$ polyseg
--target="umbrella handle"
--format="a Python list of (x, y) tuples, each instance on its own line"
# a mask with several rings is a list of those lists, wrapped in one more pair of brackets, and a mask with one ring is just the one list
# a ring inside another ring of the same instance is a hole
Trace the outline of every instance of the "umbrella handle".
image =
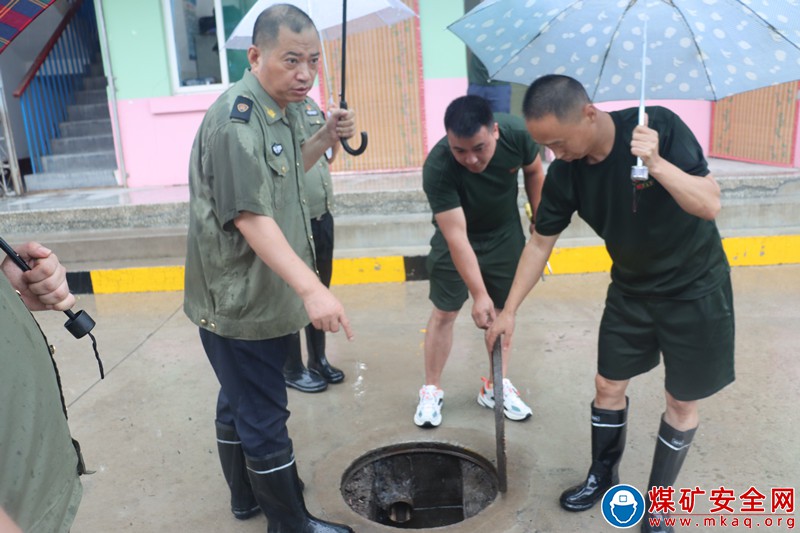
[[(340, 141), (345, 151), (349, 154), (353, 156), (359, 156), (366, 150), (368, 142), (368, 136), (366, 132), (362, 131), (360, 135), (361, 135), (361, 145), (357, 148), (353, 148), (349, 146), (347, 139), (343, 138), (340, 138)], [(347, 109), (347, 104), (343, 99), (340, 102), (339, 108), (343, 109)]]
[(355, 149), (349, 146), (347, 139), (343, 138), (340, 138), (341, 143), (345, 151), (349, 154), (355, 156), (361, 155), (365, 151), (367, 147), (368, 141), (368, 136), (366, 132), (362, 131), (360, 135), (361, 135), (361, 143), (359, 147)]

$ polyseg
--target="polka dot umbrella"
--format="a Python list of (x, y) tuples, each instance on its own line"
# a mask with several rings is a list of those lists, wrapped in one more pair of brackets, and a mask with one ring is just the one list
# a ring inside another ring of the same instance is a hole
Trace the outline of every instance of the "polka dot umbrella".
[[(449, 27), (486, 66), (492, 79), (528, 84), (545, 74), (561, 74), (573, 77), (582, 83), (593, 101), (640, 99), (640, 124), (644, 117), (644, 99), (683, 99), (716, 100), (738, 93), (800, 79), (800, 0), (486, 0)], [(647, 179), (646, 168), (639, 163), (632, 173), (632, 179)]]
[[(528, 84), (544, 74), (565, 74), (581, 81), (594, 101), (639, 99), (645, 67), (648, 79), (641, 97), (649, 99), (684, 99), (717, 100), (730, 95), (800, 78), (800, 0), (486, 0), (449, 27), (484, 63), (493, 79)], [(642, 47), (645, 41), (645, 22), (647, 29), (644, 65), (642, 59)]]

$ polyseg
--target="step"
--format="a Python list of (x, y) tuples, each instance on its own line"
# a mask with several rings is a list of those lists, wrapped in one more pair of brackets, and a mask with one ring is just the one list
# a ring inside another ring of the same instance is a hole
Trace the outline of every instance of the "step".
[(59, 124), (62, 137), (75, 137), (109, 134), (113, 131), (110, 118), (106, 119), (76, 120), (65, 121)]
[[(98, 187), (118, 187), (117, 181), (113, 170), (92, 170), (79, 172), (44, 172), (23, 176), (27, 192), (76, 189)], [(16, 222), (18, 228), (28, 227), (32, 228), (34, 233), (49, 226), (53, 226), (67, 230), (71, 230), (70, 216), (80, 216), (71, 210), (63, 210), (64, 212), (57, 215), (48, 212), (36, 214), (36, 221), (26, 220), (24, 216)], [(64, 223), (52, 221), (59, 220), (59, 216), (65, 216)], [(32, 218), (29, 211), (26, 218)], [(11, 215), (4, 212), (5, 217)]]
[(102, 62), (94, 62), (89, 65), (88, 73), (90, 77), (104, 77), (104, 70)]
[(788, 195), (795, 195), (800, 194), (800, 169), (775, 170), (772, 174), (758, 176), (750, 175), (726, 175), (715, 178), (720, 186), (723, 199), (742, 199), (767, 198)]
[(50, 141), (50, 147), (54, 155), (65, 154), (71, 154), (87, 152), (97, 152), (110, 150), (114, 150), (114, 136), (110, 134), (106, 135), (88, 135), (81, 137), (64, 137)]
[(89, 263), (101, 265), (111, 262), (116, 264), (136, 261), (145, 266), (179, 263), (183, 261), (183, 254), (186, 248), (186, 228), (149, 228), (146, 237), (129, 229), (118, 229), (106, 230), (100, 229), (64, 231), (56, 231), (41, 232), (33, 237), (11, 233), (5, 237), (9, 243), (20, 244), (34, 238), (39, 242), (44, 243), (55, 252), (61, 262), (66, 265), (85, 265)]
[(83, 78), (83, 88), (87, 90), (92, 90), (105, 88), (107, 85), (107, 80), (105, 76), (88, 76)]
[(98, 104), (73, 104), (68, 106), (68, 120), (90, 120), (105, 119), (109, 118), (109, 109), (107, 103), (102, 103)]
[(73, 136), (51, 140), (51, 148), (53, 155), (64, 154), (72, 154), (86, 152), (93, 152), (114, 150), (114, 146), (113, 135), (109, 134), (105, 135)]
[(108, 98), (106, 88), (101, 88), (103, 89), (81, 90), (75, 93), (75, 104), (83, 105), (90, 104), (107, 104)]
[[(359, 215), (385, 215), (395, 213), (426, 213), (430, 219), (430, 208), (425, 193), (421, 190), (396, 190), (336, 192), (335, 201), (335, 210), (336, 214)], [(336, 191), (336, 183), (334, 179), (334, 188)]]
[(339, 214), (338, 209), (335, 218), (335, 247), (339, 250), (397, 247), (410, 247), (427, 246), (434, 231), (430, 213), (403, 213), (395, 211), (390, 216), (384, 215)]
[[(92, 236), (82, 237), (92, 245), (85, 256), (110, 265), (119, 259), (129, 260), (138, 255), (137, 249), (153, 264), (180, 264), (184, 253), (188, 216), (188, 186), (145, 189), (106, 189), (67, 196), (55, 194), (37, 199), (35, 194), (19, 198), (13, 210), (6, 210), (0, 201), (0, 233), (23, 233), (31, 237), (44, 232), (90, 232)], [(362, 179), (334, 175), (335, 201), (336, 257), (368, 257), (376, 255), (425, 255), (433, 229), (430, 212), (416, 178), (367, 177)], [(769, 170), (766, 174), (727, 174), (715, 171), (722, 193), (723, 208), (717, 220), (722, 237), (784, 235), (800, 235), (800, 169)], [(558, 247), (603, 245), (601, 241), (580, 217), (574, 216), (572, 222), (559, 239)], [(137, 246), (118, 246), (119, 232), (128, 232)], [(520, 223), (527, 226), (520, 208)], [(169, 261), (157, 258), (169, 253)], [(25, 178), (35, 181), (39, 174)], [(519, 206), (524, 201), (520, 193)]]
[[(119, 260), (154, 259), (153, 264), (165, 264), (161, 259), (172, 258), (170, 264), (180, 262), (185, 251), (188, 214), (188, 202), (134, 205), (122, 205), (111, 202), (107, 207), (64, 209), (25, 217), (22, 213), (3, 213), (0, 232), (24, 233), (31, 236), (46, 233), (68, 232), (58, 238), (65, 241), (77, 239), (81, 232), (85, 233), (80, 239), (87, 242), (82, 260), (112, 263)], [(393, 213), (384, 215), (335, 215), (336, 257), (366, 257), (378, 255), (426, 255), (434, 229), (428, 213)], [(800, 194), (754, 202), (727, 200), (717, 221), (722, 237), (800, 234)], [(558, 247), (599, 246), (603, 243), (577, 215), (559, 239)], [(26, 183), (31, 183), (45, 174), (26, 176)], [(114, 186), (108, 176), (106, 181), (93, 186)], [(56, 187), (43, 187), (39, 190), (50, 188), (66, 188), (62, 183)], [(524, 214), (520, 212), (521, 223), (525, 225)]]
[(108, 169), (113, 170), (117, 168), (116, 157), (114, 150), (105, 150), (93, 152), (50, 155), (42, 157), (42, 166), (44, 172), (69, 172), (89, 170), (104, 170)]

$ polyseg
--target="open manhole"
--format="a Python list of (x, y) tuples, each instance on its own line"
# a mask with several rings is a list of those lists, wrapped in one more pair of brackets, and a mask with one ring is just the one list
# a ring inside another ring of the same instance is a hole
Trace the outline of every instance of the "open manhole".
[(441, 443), (425, 442), (399, 444), (377, 449), (357, 459), (343, 474), (341, 489), (344, 499), (355, 512), (379, 524), (405, 529), (418, 529), (439, 527), (458, 523), (478, 514), (497, 498), (498, 482), (495, 468), (488, 460), (466, 449)]

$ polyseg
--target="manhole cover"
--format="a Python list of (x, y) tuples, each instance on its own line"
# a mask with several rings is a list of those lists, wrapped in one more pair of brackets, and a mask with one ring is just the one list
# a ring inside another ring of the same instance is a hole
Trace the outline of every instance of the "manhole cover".
[(355, 512), (379, 524), (406, 529), (421, 529), (445, 526), (463, 521), (478, 514), (496, 498), (498, 491), (497, 471), (488, 460), (466, 449), (441, 443), (405, 443), (377, 449), (357, 459), (343, 475), (341, 489), (344, 499)]

